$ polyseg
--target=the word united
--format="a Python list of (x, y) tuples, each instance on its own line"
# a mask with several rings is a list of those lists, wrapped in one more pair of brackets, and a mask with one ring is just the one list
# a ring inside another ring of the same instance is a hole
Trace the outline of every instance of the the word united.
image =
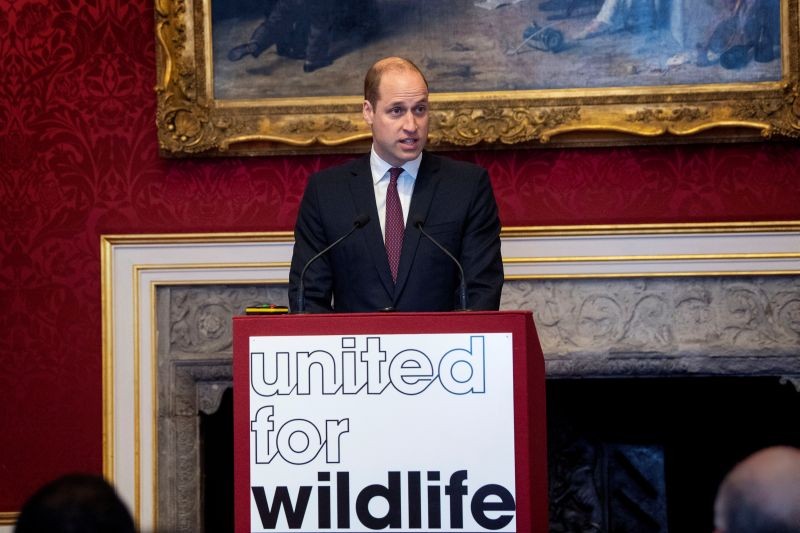
[[(269, 353), (251, 352), (251, 389), (259, 395), (267, 397), (278, 395), (309, 395), (313, 392), (327, 395), (344, 394), (354, 395), (362, 391), (373, 395), (382, 394), (390, 385), (403, 395), (415, 395), (421, 393), (437, 380), (446, 391), (458, 395), (485, 392), (485, 339), (481, 336), (471, 336), (469, 349), (455, 348), (434, 359), (424, 352), (414, 349), (404, 349), (391, 356), (381, 348), (381, 337), (341, 337), (341, 352), (333, 353), (323, 350)], [(357, 346), (360, 340), (363, 346)]]

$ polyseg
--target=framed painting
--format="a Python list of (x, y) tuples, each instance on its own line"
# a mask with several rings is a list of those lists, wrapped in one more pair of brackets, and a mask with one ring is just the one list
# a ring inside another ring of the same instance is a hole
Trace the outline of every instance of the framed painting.
[(440, 150), (476, 146), (586, 145), (800, 137), (798, 10), (800, 0), (397, 0), (227, 0), (156, 0), (158, 131), (161, 153), (167, 156), (208, 155), (250, 155), (363, 151), (371, 135), (361, 116), (363, 74), (380, 57), (399, 55), (413, 60), (427, 76), (431, 91), (431, 124), (428, 148)]

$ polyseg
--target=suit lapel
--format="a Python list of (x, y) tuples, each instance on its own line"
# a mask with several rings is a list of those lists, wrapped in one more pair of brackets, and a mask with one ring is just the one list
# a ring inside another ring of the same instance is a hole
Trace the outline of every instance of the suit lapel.
[(370, 215), (370, 221), (359, 233), (369, 251), (372, 263), (377, 270), (382, 283), (388, 294), (392, 295), (394, 291), (394, 285), (392, 281), (385, 246), (383, 240), (380, 223), (376, 205), (374, 189), (369, 161), (369, 156), (356, 160), (352, 170), (353, 176), (349, 183), (358, 215), (364, 213)]
[(416, 219), (425, 222), (439, 181), (439, 160), (424, 152), (423, 156), (415, 183), (408, 215), (398, 271), (398, 278), (394, 293), (394, 303), (396, 304), (407, 282), (415, 257), (421, 234), (414, 226)]

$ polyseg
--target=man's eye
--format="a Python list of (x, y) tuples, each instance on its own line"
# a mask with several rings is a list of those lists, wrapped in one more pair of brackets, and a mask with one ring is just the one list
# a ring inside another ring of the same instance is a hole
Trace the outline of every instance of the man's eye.
[(416, 109), (417, 114), (419, 114), (421, 115), (426, 113), (427, 111), (427, 107), (425, 106), (418, 106)]
[(402, 113), (402, 109), (398, 107), (395, 107), (390, 109), (390, 113), (395, 115), (400, 114)]

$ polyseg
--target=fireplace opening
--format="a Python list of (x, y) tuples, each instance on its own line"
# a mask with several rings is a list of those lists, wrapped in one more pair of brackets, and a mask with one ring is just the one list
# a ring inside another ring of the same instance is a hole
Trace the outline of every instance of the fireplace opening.
[(203, 530), (207, 533), (225, 533), (234, 531), (234, 479), (233, 456), (233, 399), (232, 388), (228, 388), (223, 393), (218, 410), (210, 414), (200, 413), (200, 425), (201, 497), (202, 507), (201, 511)]
[[(640, 533), (654, 532), (707, 533), (713, 530), (713, 500), (720, 480), (734, 464), (761, 447), (782, 444), (800, 447), (800, 394), (791, 382), (777, 377), (726, 377), (563, 379), (547, 380), (548, 446), (551, 533), (581, 532)], [(233, 530), (233, 412), (232, 391), (226, 390), (219, 409), (211, 415), (200, 414), (203, 531), (224, 533)]]
[(776, 377), (696, 377), (686, 378), (584, 379), (549, 380), (547, 384), (548, 446), (551, 533), (566, 531), (652, 532), (707, 533), (713, 530), (713, 503), (718, 485), (729, 469), (746, 456), (760, 448), (780, 444), (800, 446), (800, 394), (791, 383)]

